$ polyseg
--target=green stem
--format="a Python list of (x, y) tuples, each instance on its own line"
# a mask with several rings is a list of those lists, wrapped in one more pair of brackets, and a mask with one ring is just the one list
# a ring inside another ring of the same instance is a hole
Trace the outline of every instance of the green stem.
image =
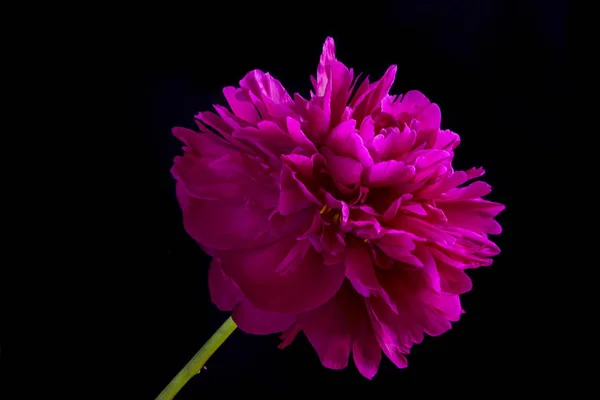
[(220, 347), (236, 328), (237, 326), (230, 316), (213, 335), (174, 378), (158, 396), (155, 400), (172, 400), (175, 396), (192, 377), (199, 373), (204, 365), (216, 350)]

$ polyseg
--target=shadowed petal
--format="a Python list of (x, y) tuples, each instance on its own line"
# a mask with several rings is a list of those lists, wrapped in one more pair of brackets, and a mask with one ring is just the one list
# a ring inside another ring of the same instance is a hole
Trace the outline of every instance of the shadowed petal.
[(332, 299), (317, 309), (298, 315), (297, 322), (299, 328), (304, 331), (309, 341), (315, 349), (323, 365), (331, 369), (342, 369), (347, 366), (350, 353), (353, 350), (355, 363), (360, 373), (370, 379), (374, 376), (378, 369), (381, 358), (381, 351), (371, 328), (366, 310), (364, 301), (354, 292), (350, 285), (346, 282)]
[(187, 206), (183, 210), (184, 226), (189, 235), (202, 245), (219, 250), (238, 249), (247, 249), (271, 243), (294, 232), (300, 232), (306, 225), (309, 211), (307, 210), (285, 217), (277, 215), (269, 219), (269, 213), (259, 208), (251, 207), (243, 200), (232, 200), (212, 201), (189, 199)]
[(220, 311), (232, 311), (238, 304), (244, 300), (244, 296), (238, 286), (230, 278), (226, 276), (221, 267), (221, 263), (217, 258), (213, 257), (210, 266), (208, 274), (208, 282), (211, 299)]
[(249, 334), (264, 335), (282, 332), (289, 328), (294, 323), (296, 318), (294, 314), (283, 314), (263, 311), (257, 308), (245, 298), (235, 309), (232, 315), (234, 321), (242, 331)]
[(236, 282), (244, 294), (254, 305), (265, 311), (285, 313), (296, 313), (312, 309), (326, 302), (337, 292), (344, 278), (344, 264), (334, 265), (324, 265), (321, 256), (310, 246), (304, 249), (304, 254), (298, 254), (291, 265), (279, 268), (284, 261), (288, 262), (287, 256), (298, 246), (303, 246), (305, 241), (298, 241), (294, 235), (264, 246), (250, 249), (231, 251), (217, 252), (218, 256), (222, 259), (224, 271)]

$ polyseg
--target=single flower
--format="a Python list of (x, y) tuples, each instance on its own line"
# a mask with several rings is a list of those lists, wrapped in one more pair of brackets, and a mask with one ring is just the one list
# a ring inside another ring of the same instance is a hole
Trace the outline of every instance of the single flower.
[(467, 182), (484, 175), (481, 167), (457, 172), (452, 167), (453, 152), (460, 142), (458, 134), (441, 128), (441, 109), (416, 90), (397, 96), (388, 94), (395, 77), (397, 66), (391, 66), (379, 81), (359, 83), (352, 70), (336, 59), (333, 39), (326, 38), (310, 98), (288, 94), (279, 81), (256, 69), (240, 80), (240, 87), (226, 87), (223, 92), (230, 108), (214, 105), (216, 112), (202, 112), (195, 116), (200, 132), (175, 127), (173, 134), (185, 144), (184, 155), (176, 158), (172, 172), (177, 181), (176, 194), (182, 209), (185, 229), (213, 259), (209, 271), (209, 287), (212, 300), (220, 310), (232, 311), (232, 318), (242, 331), (252, 334), (282, 333), (281, 348), (290, 344), (299, 332), (304, 332), (325, 367), (338, 370), (346, 367), (351, 353), (360, 373), (370, 379), (377, 373), (383, 352), (399, 369), (407, 366), (406, 353), (427, 334), (433, 336), (446, 332), (462, 313), (459, 295), (472, 289), (466, 269), (489, 265), (500, 250), (487, 236), (502, 232), (494, 218), (505, 206), (481, 198), (490, 192), (490, 186), (482, 181)]

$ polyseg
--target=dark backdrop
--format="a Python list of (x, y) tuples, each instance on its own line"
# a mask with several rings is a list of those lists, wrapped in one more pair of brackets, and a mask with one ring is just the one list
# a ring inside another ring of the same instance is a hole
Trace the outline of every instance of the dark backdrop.
[(89, 73), (80, 83), (88, 95), (91, 87), (102, 93), (102, 109), (87, 124), (111, 120), (100, 139), (113, 141), (118, 158), (109, 153), (98, 165), (119, 169), (119, 180), (104, 183), (108, 192), (99, 194), (116, 213), (104, 251), (112, 261), (106, 270), (93, 269), (99, 275), (110, 273), (98, 311), (112, 303), (103, 327), (117, 350), (103, 369), (108, 382), (116, 382), (110, 371), (122, 371), (132, 392), (123, 398), (153, 399), (227, 317), (211, 304), (206, 284), (209, 259), (184, 232), (169, 170), (174, 156), (181, 153), (179, 142), (169, 134), (172, 126), (194, 127), (193, 115), (223, 101), (222, 87), (237, 84), (247, 71), (257, 68), (272, 73), (290, 91), (307, 95), (325, 36), (335, 37), (338, 60), (378, 79), (390, 63), (399, 65), (393, 93), (419, 89), (442, 108), (443, 126), (459, 133), (463, 140), (456, 154), (457, 167), (484, 166), (493, 189), (490, 199), (508, 205), (499, 218), (505, 232), (496, 240), (502, 250), (492, 267), (472, 271), (474, 291), (463, 296), (464, 317), (447, 334), (436, 338), (427, 337), (410, 352), (408, 369), (398, 370), (385, 358), (373, 382), (362, 378), (352, 364), (344, 371), (325, 370), (303, 335), (282, 352), (276, 336), (249, 336), (237, 331), (207, 364), (208, 369), (190, 382), (176, 399), (222, 398), (235, 395), (288, 397), (308, 389), (316, 396), (366, 393), (414, 398), (445, 390), (449, 396), (469, 394), (479, 396), (502, 390), (510, 392), (541, 387), (545, 368), (555, 361), (544, 336), (552, 309), (539, 293), (545, 285), (543, 271), (553, 258), (544, 251), (543, 238), (550, 226), (545, 212), (551, 205), (534, 201), (541, 192), (554, 184), (549, 170), (565, 124), (566, 90), (565, 74), (567, 1), (457, 1), (427, 0), (347, 2), (343, 3), (300, 1), (266, 4), (262, 2), (192, 1), (118, 5), (88, 2), (81, 6), (78, 26), (90, 35), (84, 50)]

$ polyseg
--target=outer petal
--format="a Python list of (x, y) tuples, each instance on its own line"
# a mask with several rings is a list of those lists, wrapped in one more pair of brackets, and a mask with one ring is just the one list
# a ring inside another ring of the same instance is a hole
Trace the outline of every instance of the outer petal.
[(398, 309), (398, 315), (394, 314), (384, 302), (377, 298), (370, 298), (366, 300), (373, 325), (378, 341), (384, 352), (400, 369), (407, 365), (404, 355), (408, 353), (413, 344), (422, 342), (425, 333), (434, 336), (440, 335), (452, 327), (450, 321), (457, 321), (462, 311), (458, 296), (439, 294), (434, 291), (429, 284), (426, 272), (421, 269), (408, 269), (398, 264), (388, 270), (379, 270), (379, 279)]
[[(344, 264), (330, 265), (324, 265), (320, 256), (309, 244), (308, 240), (298, 241), (294, 235), (261, 247), (243, 250), (216, 252), (223, 262), (223, 269), (239, 286), (248, 299), (256, 306), (265, 311), (285, 313), (298, 313), (315, 308), (329, 300), (337, 291), (341, 285), (344, 278)], [(307, 222), (311, 222), (308, 216)]]
[(221, 267), (221, 262), (215, 257), (213, 257), (209, 271), (208, 277), (210, 294), (213, 302), (221, 311), (233, 311), (232, 317), (240, 329), (245, 332), (251, 334), (269, 334), (281, 332), (290, 327), (295, 321), (295, 315), (266, 312), (258, 309), (247, 300), (235, 282), (225, 275)]
[(383, 299), (393, 312), (397, 313), (396, 307), (387, 294), (380, 283), (375, 272), (375, 266), (371, 257), (371, 253), (367, 246), (359, 244), (355, 244), (347, 248), (345, 252), (346, 277), (350, 282), (355, 291), (364, 297), (368, 297), (374, 295)]
[(258, 70), (253, 70), (246, 75), (240, 82), (240, 86), (245, 89), (263, 119), (276, 121), (284, 126), (286, 117), (294, 114), (293, 108), (294, 102), (279, 81), (268, 74)]
[[(215, 200), (238, 198), (244, 197), (253, 200), (263, 208), (273, 208), (277, 203), (278, 190), (273, 181), (256, 172), (253, 165), (243, 162), (244, 156), (238, 153), (231, 154), (215, 160), (210, 161), (205, 158), (198, 157), (188, 153), (182, 157), (176, 157), (171, 171), (176, 180), (180, 182), (191, 196), (198, 199)], [(238, 160), (241, 165), (239, 169), (234, 165)]]
[(368, 379), (372, 379), (377, 372), (382, 358), (382, 352), (375, 335), (371, 324), (364, 303), (360, 308), (356, 310), (356, 318), (352, 350), (354, 361), (360, 373)]
[(189, 150), (193, 151), (196, 155), (206, 157), (212, 160), (235, 151), (234, 147), (226, 141), (213, 133), (199, 133), (186, 128), (176, 127), (172, 129), (173, 135), (187, 146)]
[(362, 123), (362, 119), (380, 107), (382, 100), (387, 96), (393, 84), (397, 70), (397, 66), (392, 64), (386, 71), (383, 77), (378, 81), (368, 86), (368, 90), (361, 95), (358, 95), (360, 87), (352, 101), (350, 106), (355, 109), (354, 116), (358, 123)]
[(499, 223), (493, 219), (504, 207), (500, 204), (478, 199), (474, 200), (440, 203), (439, 208), (443, 211), (447, 218), (449, 224), (466, 229), (470, 229), (480, 234), (500, 234), (502, 229)]
[(345, 252), (345, 256), (346, 276), (356, 291), (363, 296), (368, 297), (373, 292), (380, 290), (381, 286), (376, 276), (370, 254), (366, 246), (355, 245), (347, 248)]
[(381, 352), (370, 325), (364, 302), (353, 290), (347, 281), (333, 298), (317, 309), (298, 315), (297, 321), (298, 327), (302, 329), (315, 349), (323, 365), (328, 368), (335, 369), (344, 369), (347, 365), (350, 352), (354, 351), (354, 359), (360, 373), (370, 379), (374, 376), (378, 369), (381, 358)]
[(411, 253), (415, 248), (414, 240), (416, 239), (414, 235), (400, 230), (391, 230), (387, 229), (385, 234), (381, 238), (373, 240), (373, 243), (388, 256), (396, 260), (404, 262), (421, 268), (423, 265), (421, 261)]
[(230, 278), (226, 276), (221, 266), (221, 262), (217, 258), (213, 257), (210, 266), (208, 274), (208, 282), (211, 299), (220, 311), (232, 311), (238, 304), (244, 300), (244, 295), (236, 284)]
[(249, 127), (241, 128), (233, 132), (233, 137), (240, 139), (252, 144), (260, 152), (271, 158), (271, 163), (275, 164), (279, 162), (279, 158), (281, 154), (288, 154), (298, 146), (291, 137), (275, 123), (271, 121), (261, 121), (254, 127)]
[(281, 192), (279, 198), (278, 210), (281, 215), (289, 215), (313, 205), (312, 200), (305, 196), (299, 185), (301, 185), (295, 177), (293, 172), (288, 166), (284, 164), (281, 173)]
[(395, 321), (393, 315), (380, 300), (375, 298), (366, 301), (368, 314), (370, 318), (373, 329), (376, 339), (384, 354), (399, 368), (405, 368), (408, 364), (404, 352), (396, 335), (395, 327), (387, 321)]
[(248, 299), (244, 299), (235, 309), (232, 315), (234, 321), (242, 331), (251, 334), (263, 335), (277, 333), (284, 331), (294, 324), (296, 318), (294, 314), (287, 314), (268, 312), (256, 308)]
[(455, 268), (438, 260), (436, 264), (440, 280), (440, 287), (445, 293), (454, 294), (462, 294), (468, 292), (472, 289), (472, 282), (466, 273), (461, 269)]
[[(211, 201), (192, 199), (188, 199), (187, 207), (183, 208), (183, 216), (184, 226), (189, 235), (201, 245), (219, 250), (238, 249), (247, 249), (271, 243), (294, 232), (301, 230), (309, 217), (301, 213), (297, 213), (286, 217), (276, 215), (270, 219), (267, 211), (252, 207), (242, 200), (233, 200)], [(309, 214), (306, 210), (302, 212)]]
[(351, 306), (351, 302), (345, 290), (340, 290), (340, 292), (325, 304), (314, 310), (298, 315), (298, 326), (303, 330), (311, 344), (315, 349), (323, 365), (328, 368), (333, 369), (343, 369), (347, 366), (352, 344), (352, 330), (350, 315), (354, 312)]
[(232, 87), (224, 87), (223, 93), (229, 104), (234, 114), (238, 117), (252, 124), (258, 124), (260, 120), (260, 116), (252, 102), (251, 98), (243, 89), (239, 89)]

